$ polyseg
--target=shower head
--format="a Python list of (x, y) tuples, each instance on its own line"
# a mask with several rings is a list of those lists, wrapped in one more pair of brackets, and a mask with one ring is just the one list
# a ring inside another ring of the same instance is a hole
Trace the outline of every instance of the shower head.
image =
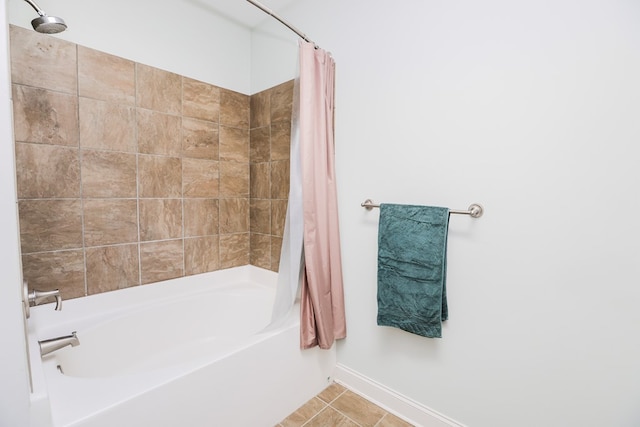
[(31, 0), (24, 0), (37, 12), (39, 16), (31, 21), (32, 26), (34, 30), (41, 33), (50, 34), (54, 34), (59, 33), (63, 31), (67, 28), (65, 21), (61, 18), (53, 16), (49, 16), (36, 4)]
[(58, 17), (44, 15), (39, 17), (32, 20), (31, 23), (35, 31), (42, 33), (49, 34), (54, 34), (59, 33), (65, 30), (67, 26), (63, 19)]

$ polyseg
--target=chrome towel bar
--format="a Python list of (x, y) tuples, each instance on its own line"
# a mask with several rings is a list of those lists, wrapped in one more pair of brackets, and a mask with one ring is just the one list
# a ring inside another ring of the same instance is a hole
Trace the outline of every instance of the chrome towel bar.
[[(471, 204), (467, 210), (456, 210), (450, 209), (449, 212), (451, 214), (458, 214), (469, 215), (474, 218), (478, 218), (482, 216), (484, 211), (482, 206), (478, 204), (474, 203), (475, 204)], [(375, 208), (379, 208), (381, 205), (374, 203), (370, 198), (361, 203), (361, 206), (368, 210)]]

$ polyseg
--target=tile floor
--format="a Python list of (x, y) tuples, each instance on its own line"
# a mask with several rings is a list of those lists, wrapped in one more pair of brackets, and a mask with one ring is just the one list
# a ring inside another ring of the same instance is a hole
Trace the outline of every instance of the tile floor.
[(412, 425), (372, 403), (353, 392), (338, 384), (334, 383), (310, 400), (281, 422), (275, 427), (399, 427), (412, 427)]

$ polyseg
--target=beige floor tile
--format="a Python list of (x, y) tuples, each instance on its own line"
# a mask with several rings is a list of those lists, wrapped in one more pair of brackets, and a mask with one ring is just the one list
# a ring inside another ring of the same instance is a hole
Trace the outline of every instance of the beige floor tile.
[(364, 398), (337, 383), (333, 383), (275, 427), (413, 427), (413, 425), (386, 411)]
[(328, 403), (332, 402), (334, 400), (339, 396), (346, 391), (346, 388), (337, 383), (333, 383), (323, 390), (317, 397)]
[(363, 427), (374, 427), (386, 413), (384, 410), (356, 394), (348, 390), (331, 403), (331, 406), (355, 421)]
[(387, 413), (382, 419), (375, 427), (413, 427), (413, 425), (403, 420), (392, 414)]
[(309, 420), (321, 411), (326, 407), (326, 403), (316, 397), (314, 397), (281, 422), (281, 427), (299, 427), (305, 424)]
[(356, 423), (351, 420), (331, 407), (327, 407), (303, 426), (308, 427), (360, 427)]

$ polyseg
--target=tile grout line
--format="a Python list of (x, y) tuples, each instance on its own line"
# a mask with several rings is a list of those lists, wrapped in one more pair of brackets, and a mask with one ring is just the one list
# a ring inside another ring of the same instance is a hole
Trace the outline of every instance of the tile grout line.
[[(358, 426), (363, 427), (360, 423), (353, 419), (343, 412), (331, 404), (337, 401), (339, 397), (346, 393), (350, 389), (345, 388), (345, 390), (329, 403), (328, 407), (329, 406), (337, 412)], [(390, 413), (382, 408), (381, 408), (384, 412), (380, 418), (376, 422), (373, 427), (379, 426), (382, 420)], [(374, 403), (359, 395), (356, 395), (360, 398), (364, 400), (373, 404)]]
[[(344, 389), (335, 397), (328, 402), (319, 397), (322, 392), (315, 396), (310, 401), (317, 398), (322, 404), (322, 407), (318, 410), (308, 419), (298, 427), (308, 427), (312, 422), (315, 419), (323, 412), (329, 408), (337, 413), (358, 427), (365, 427), (361, 423), (355, 420), (341, 410), (332, 405), (350, 389), (343, 387)], [(378, 427), (382, 425), (381, 423), (389, 416), (393, 416), (393, 414), (383, 408), (379, 408), (382, 410), (382, 414), (372, 427)], [(275, 426), (278, 427), (285, 427), (283, 423), (288, 417)], [(365, 398), (359, 395), (358, 395), (361, 399), (371, 403), (377, 406), (379, 406)]]
[(330, 407), (331, 403), (333, 402), (346, 392), (346, 389), (345, 389), (333, 399), (331, 401), (327, 402), (319, 397), (318, 398), (319, 395), (314, 396), (311, 400), (316, 399), (316, 398), (321, 401), (324, 405), (321, 409), (316, 412), (313, 416), (303, 423), (300, 427), (304, 427), (305, 426), (312, 420), (328, 407)]
[[(322, 401), (325, 405), (319, 410), (311, 417), (303, 423), (300, 427), (302, 427), (306, 426), (315, 418), (322, 412), (327, 409), (330, 405), (323, 401), (321, 400), (323, 399), (318, 398), (318, 399)], [(317, 398), (317, 396), (316, 397), (313, 398)]]
[[(360, 423), (351, 418), (347, 415), (338, 409), (332, 406), (331, 407), (331, 408), (344, 417), (355, 424), (359, 427), (363, 427)], [(379, 421), (375, 424), (377, 425)]]
[(185, 156), (184, 141), (184, 81), (185, 77), (181, 75), (180, 78), (180, 148), (181, 174), (181, 195), (180, 199), (181, 215), (181, 223), (182, 255), (182, 277), (187, 277), (187, 263), (186, 244), (185, 221), (185, 208), (184, 185), (184, 164), (183, 160)]
[(324, 400), (317, 396), (313, 397), (318, 399), (324, 403), (324, 406), (313, 415), (313, 416), (303, 423), (301, 427), (305, 427), (322, 412), (329, 408), (334, 410), (351, 421), (355, 423), (358, 427), (362, 427), (360, 424), (354, 421), (338, 410), (331, 405), (334, 402), (341, 396), (346, 393), (347, 389), (346, 388), (334, 398), (328, 402), (324, 401)]
[(85, 205), (83, 182), (82, 176), (83, 154), (81, 137), (80, 100), (80, 92), (79, 87), (80, 85), (79, 48), (77, 44), (75, 45), (76, 87), (75, 99), (77, 103), (75, 112), (77, 120), (77, 137), (78, 143), (77, 147), (78, 153), (79, 183), (79, 195), (81, 222), (81, 246), (83, 261), (84, 297), (89, 295), (89, 282), (87, 267), (87, 257), (85, 215), (84, 205)]
[(140, 219), (140, 151), (139, 140), (138, 117), (139, 94), (138, 81), (138, 63), (134, 62), (133, 67), (134, 77), (134, 109), (133, 107), (134, 119), (135, 161), (136, 175), (135, 179), (136, 202), (136, 216), (137, 242), (136, 242), (138, 258), (138, 281), (137, 286), (142, 286), (143, 282), (142, 242), (141, 242)]
[(378, 421), (373, 427), (377, 427), (380, 426), (380, 425), (384, 418), (386, 418), (389, 413), (385, 411), (385, 413)]

